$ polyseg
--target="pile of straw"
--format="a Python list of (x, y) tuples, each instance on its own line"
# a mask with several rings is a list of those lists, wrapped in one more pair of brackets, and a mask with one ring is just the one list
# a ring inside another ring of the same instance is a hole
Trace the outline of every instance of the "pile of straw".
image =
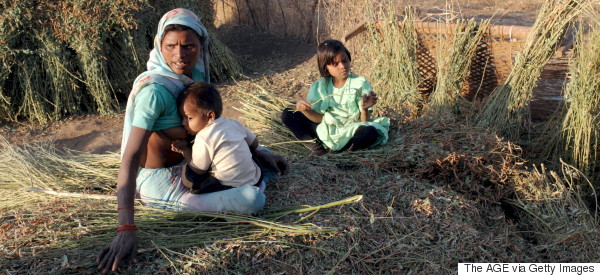
[(597, 253), (593, 252), (600, 241), (600, 233), (597, 229), (600, 217), (597, 199), (591, 202), (586, 201), (587, 196), (579, 183), (583, 181), (590, 184), (585, 175), (573, 167), (563, 162), (562, 169), (559, 173), (547, 170), (543, 165), (539, 168), (515, 178), (516, 197), (504, 199), (503, 203), (513, 206), (519, 219), (519, 228), (525, 231), (525, 237), (533, 239), (537, 244), (536, 251), (545, 251), (547, 261), (558, 262), (595, 262), (600, 259)]
[(541, 8), (535, 23), (526, 40), (524, 48), (516, 57), (513, 68), (505, 81), (499, 86), (495, 90), (487, 100), (481, 112), (477, 115), (476, 120), (480, 126), (494, 128), (504, 135), (512, 139), (519, 139), (524, 128), (528, 128), (531, 122), (529, 108), (529, 103), (531, 99), (533, 90), (544, 66), (552, 56), (574, 18), (593, 1), (585, 0), (547, 0)]
[(48, 143), (33, 143), (23, 149), (9, 143), (4, 137), (0, 137), (0, 178), (4, 181), (20, 183), (24, 186), (41, 189), (48, 189), (56, 191), (79, 191), (83, 186), (86, 191), (100, 192), (98, 191), (113, 193), (116, 185), (116, 178), (120, 162), (118, 153), (96, 155), (92, 154), (72, 151), (60, 152)]
[(477, 52), (477, 48), (489, 32), (490, 20), (485, 20), (478, 24), (473, 18), (469, 20), (459, 20), (453, 30), (449, 29), (450, 24), (445, 24), (446, 28), (445, 32), (438, 34), (438, 43), (436, 60), (437, 62), (437, 79), (435, 89), (430, 96), (430, 102), (428, 102), (427, 111), (441, 119), (453, 119), (455, 115), (463, 115), (461, 100), (464, 100), (461, 95), (461, 89), (466, 78), (469, 74), (471, 70), (471, 63)]
[(125, 99), (135, 77), (145, 69), (146, 57), (150, 50), (158, 21), (164, 12), (177, 7), (187, 7), (204, 19), (213, 42), (210, 46), (212, 76), (217, 80), (239, 75), (241, 67), (236, 58), (216, 37), (209, 3), (201, 1), (182, 1), (175, 3), (168, 1), (131, 0), (109, 1), (47, 1), (31, 5), (30, 1), (12, 0), (0, 2), (0, 50), (0, 109), (4, 115), (0, 119), (4, 121), (28, 120), (33, 122), (42, 123), (69, 115), (91, 112), (110, 114), (119, 108), (119, 100)]
[(600, 124), (598, 120), (600, 112), (600, 25), (596, 24), (585, 38), (583, 30), (579, 30), (578, 43), (575, 48), (575, 54), (570, 66), (569, 74), (571, 78), (565, 88), (564, 93), (566, 101), (566, 110), (562, 122), (560, 134), (560, 149), (558, 153), (567, 161), (591, 177), (600, 169), (599, 155), (600, 145)]
[(389, 143), (383, 146), (369, 150), (324, 155), (323, 159), (334, 164), (339, 169), (350, 170), (363, 167), (382, 172), (403, 174), (444, 185), (471, 197), (475, 200), (498, 201), (512, 192), (509, 183), (514, 174), (519, 172), (525, 162), (520, 155), (522, 151), (521, 148), (512, 143), (504, 141), (489, 133), (485, 133), (482, 129), (471, 127), (458, 122), (435, 122), (430, 119), (419, 119), (410, 122), (399, 131), (392, 131)]
[(246, 123), (259, 137), (260, 143), (276, 153), (286, 156), (305, 155), (310, 152), (293, 134), (281, 121), (280, 116), (284, 108), (290, 108), (295, 111), (295, 104), (285, 99), (278, 97), (272, 92), (257, 84), (248, 84), (246, 85), (239, 85), (238, 90), (238, 95), (242, 100), (242, 107), (238, 110), (242, 113), (242, 117)]
[(393, 9), (382, 9), (378, 11), (370, 11), (371, 21), (380, 18), (384, 23), (378, 26), (372, 24), (368, 26), (368, 42), (364, 53), (370, 62), (366, 65), (370, 80), (381, 101), (376, 106), (378, 111), (383, 113), (395, 120), (401, 120), (404, 115), (404, 108), (410, 114), (415, 115), (422, 103), (422, 96), (418, 93), (419, 73), (417, 65), (417, 52), (418, 38), (415, 25), (416, 16), (414, 9), (406, 8), (404, 17), (399, 28)]
[[(1, 145), (0, 176), (2, 180), (0, 195), (22, 198), (5, 201), (0, 205), (2, 225), (0, 229), (0, 239), (4, 245), (0, 252), (3, 258), (19, 255), (12, 265), (1, 265), (8, 270), (15, 270), (45, 273), (56, 266), (51, 261), (65, 257), (73, 261), (82, 263), (88, 261), (87, 257), (95, 254), (115, 236), (114, 229), (116, 218), (116, 200), (113, 183), (116, 178), (116, 166), (119, 158), (118, 154), (94, 155), (81, 153), (76, 155), (59, 152), (48, 144), (33, 144), (20, 149), (2, 140)], [(141, 250), (146, 252), (155, 251), (142, 257), (154, 258), (173, 253), (179, 256), (180, 265), (174, 265), (173, 268), (206, 267), (207, 262), (199, 261), (190, 264), (191, 255), (186, 255), (193, 247), (199, 250), (216, 245), (243, 243), (293, 243), (295, 237), (305, 235), (328, 236), (336, 232), (337, 228), (301, 222), (304, 213), (316, 214), (327, 209), (361, 201), (362, 196), (351, 196), (340, 200), (315, 206), (299, 206), (271, 207), (263, 211), (260, 218), (227, 214), (159, 210), (145, 207), (136, 202), (136, 224), (140, 228)], [(61, 266), (67, 270), (93, 270), (94, 264), (89, 262), (82, 266), (68, 266), (67, 262)], [(46, 193), (28, 192), (32, 184), (36, 189), (45, 188)], [(55, 198), (48, 194), (60, 195), (60, 199)], [(38, 261), (36, 265), (28, 265), (32, 261)]]

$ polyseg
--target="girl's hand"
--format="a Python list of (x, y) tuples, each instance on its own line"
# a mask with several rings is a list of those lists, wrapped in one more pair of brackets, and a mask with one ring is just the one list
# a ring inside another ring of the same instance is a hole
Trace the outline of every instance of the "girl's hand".
[(369, 94), (364, 95), (360, 103), (360, 106), (361, 110), (365, 110), (365, 111), (372, 107), (377, 103), (377, 99), (378, 99), (376, 95), (373, 91), (370, 91)]
[(302, 99), (300, 99), (296, 104), (296, 109), (299, 111), (307, 111), (312, 109), (312, 105), (306, 101)]
[(184, 151), (188, 149), (187, 141), (185, 140), (174, 140), (172, 143), (171, 150), (178, 153), (183, 154)]

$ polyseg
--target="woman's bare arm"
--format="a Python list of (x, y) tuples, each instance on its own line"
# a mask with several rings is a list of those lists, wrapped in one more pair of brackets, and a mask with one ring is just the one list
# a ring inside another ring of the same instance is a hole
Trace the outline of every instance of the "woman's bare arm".
[[(133, 212), (136, 185), (136, 179), (142, 154), (147, 150), (146, 148), (151, 132), (142, 128), (132, 127), (122, 159), (118, 175), (117, 182), (118, 218), (118, 225), (134, 224), (134, 210)], [(134, 259), (137, 252), (137, 236), (134, 230), (119, 231), (108, 247), (101, 251), (97, 258), (99, 264), (98, 268), (104, 274), (110, 271), (116, 271), (122, 259), (129, 255)]]
[[(140, 157), (145, 150), (151, 133), (149, 130), (142, 129), (134, 126), (131, 130), (122, 160), (117, 179), (117, 195), (119, 207), (133, 207), (136, 187), (136, 179), (139, 167)], [(119, 213), (119, 224), (134, 224), (133, 212), (129, 211), (123, 211)]]

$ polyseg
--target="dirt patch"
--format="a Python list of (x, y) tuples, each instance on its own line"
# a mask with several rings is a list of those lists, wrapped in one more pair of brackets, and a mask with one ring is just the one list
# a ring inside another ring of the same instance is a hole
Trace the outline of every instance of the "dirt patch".
[(299, 65), (310, 59), (316, 52), (316, 46), (308, 43), (300, 39), (289, 37), (280, 37), (267, 32), (257, 31), (247, 26), (224, 25), (218, 28), (219, 39), (229, 47), (240, 59), (244, 67), (244, 72), (250, 77), (255, 77), (266, 76), (286, 71)]
[(0, 127), (0, 135), (4, 137), (12, 143), (20, 145), (35, 142), (41, 142), (54, 141), (59, 149), (67, 148), (73, 150), (96, 153), (115, 152), (120, 148), (122, 128), (123, 126), (123, 115), (107, 116), (87, 115), (85, 116), (68, 118), (64, 120), (42, 126), (13, 124)]

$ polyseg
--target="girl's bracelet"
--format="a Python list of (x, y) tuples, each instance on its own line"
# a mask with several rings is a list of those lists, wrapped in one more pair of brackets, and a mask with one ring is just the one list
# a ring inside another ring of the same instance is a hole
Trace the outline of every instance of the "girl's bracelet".
[(117, 232), (123, 231), (134, 230), (138, 230), (138, 228), (133, 224), (125, 224), (123, 225), (119, 225), (117, 228)]

